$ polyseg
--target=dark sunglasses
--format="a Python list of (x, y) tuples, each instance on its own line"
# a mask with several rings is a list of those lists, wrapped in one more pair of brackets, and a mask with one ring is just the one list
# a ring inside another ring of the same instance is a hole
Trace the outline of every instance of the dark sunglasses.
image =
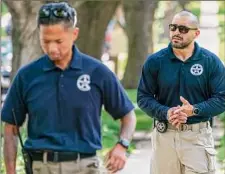
[(39, 11), (39, 18), (49, 18), (53, 15), (54, 17), (59, 18), (65, 19), (72, 20), (74, 21), (75, 19), (74, 18), (75, 14), (74, 13), (67, 4), (63, 3), (56, 3), (58, 4), (51, 3), (51, 4), (43, 6)]
[(181, 25), (173, 24), (169, 24), (169, 27), (170, 31), (176, 31), (178, 27), (179, 32), (183, 34), (185, 34), (189, 32), (189, 30), (196, 30), (199, 28), (191, 28)]

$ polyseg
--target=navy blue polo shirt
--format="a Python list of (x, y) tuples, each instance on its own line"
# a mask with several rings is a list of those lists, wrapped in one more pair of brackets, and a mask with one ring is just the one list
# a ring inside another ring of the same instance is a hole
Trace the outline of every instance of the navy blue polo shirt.
[(158, 120), (167, 121), (167, 112), (170, 107), (174, 107), (182, 104), (179, 97), (182, 96), (188, 100), (195, 107), (199, 108), (199, 115), (189, 117), (187, 121), (188, 124), (196, 123), (209, 120), (210, 118), (219, 114), (225, 111), (225, 68), (223, 64), (217, 56), (204, 48), (199, 47), (197, 43), (195, 43), (195, 48), (192, 56), (184, 62), (180, 60), (174, 55), (171, 44), (166, 48), (161, 50), (158, 52), (149, 56), (146, 61), (143, 67), (141, 77), (138, 88), (137, 100), (139, 107), (149, 115)]
[(73, 50), (73, 56), (70, 65), (64, 71), (54, 65), (47, 55), (20, 69), (14, 79), (2, 109), (2, 121), (12, 124), (15, 124), (12, 113), (12, 109), (14, 109), (19, 127), (23, 124), (26, 114), (28, 115), (28, 137), (25, 143), (25, 148), (30, 149), (44, 149), (62, 151), (76, 151), (86, 153), (92, 153), (101, 148), (101, 110), (103, 104), (106, 111), (115, 119), (120, 119), (128, 113), (134, 108), (131, 102), (128, 98), (125, 91), (116, 77), (106, 66), (99, 61), (78, 51), (74, 45)]

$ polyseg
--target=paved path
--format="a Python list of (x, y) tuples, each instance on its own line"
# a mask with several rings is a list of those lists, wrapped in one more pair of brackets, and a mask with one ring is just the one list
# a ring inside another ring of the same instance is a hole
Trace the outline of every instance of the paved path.
[(150, 165), (151, 147), (151, 142), (149, 141), (142, 141), (138, 143), (139, 147), (133, 152), (129, 158), (125, 167), (122, 172), (118, 172), (118, 174), (149, 174), (150, 172)]

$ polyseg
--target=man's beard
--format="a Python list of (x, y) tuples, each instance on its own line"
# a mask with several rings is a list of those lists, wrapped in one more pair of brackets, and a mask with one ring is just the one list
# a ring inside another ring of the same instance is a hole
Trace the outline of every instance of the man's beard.
[(192, 40), (188, 40), (187, 42), (177, 43), (172, 42), (172, 39), (171, 41), (172, 47), (178, 49), (184, 49), (189, 46), (192, 42)]
[(172, 47), (178, 49), (183, 49), (187, 47), (191, 44), (192, 41), (188, 41), (190, 42), (180, 43), (176, 43), (170, 42), (172, 43)]
[[(182, 43), (183, 39), (180, 35), (174, 35), (173, 37), (172, 35), (171, 41), (172, 47), (178, 49), (184, 49), (190, 45), (193, 40), (192, 39), (185, 41), (187, 42), (183, 42)], [(176, 43), (172, 41), (174, 38), (178, 39), (182, 42), (181, 43), (177, 42), (179, 43)]]

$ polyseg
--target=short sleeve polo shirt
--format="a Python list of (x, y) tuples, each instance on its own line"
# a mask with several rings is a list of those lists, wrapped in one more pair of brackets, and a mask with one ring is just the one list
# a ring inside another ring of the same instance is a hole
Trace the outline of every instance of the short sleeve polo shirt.
[(14, 110), (18, 124), (22, 126), (27, 113), (28, 117), (28, 137), (25, 143), (26, 149), (45, 149), (63, 151), (75, 151), (87, 153), (92, 153), (101, 148), (101, 111), (103, 105), (114, 119), (120, 119), (128, 113), (134, 108), (125, 91), (116, 77), (105, 65), (91, 57), (82, 53), (74, 46), (73, 49), (73, 56), (70, 65), (64, 70), (59, 69), (46, 55), (19, 70), (10, 88), (2, 110), (2, 121), (12, 124), (15, 124), (11, 110)]

